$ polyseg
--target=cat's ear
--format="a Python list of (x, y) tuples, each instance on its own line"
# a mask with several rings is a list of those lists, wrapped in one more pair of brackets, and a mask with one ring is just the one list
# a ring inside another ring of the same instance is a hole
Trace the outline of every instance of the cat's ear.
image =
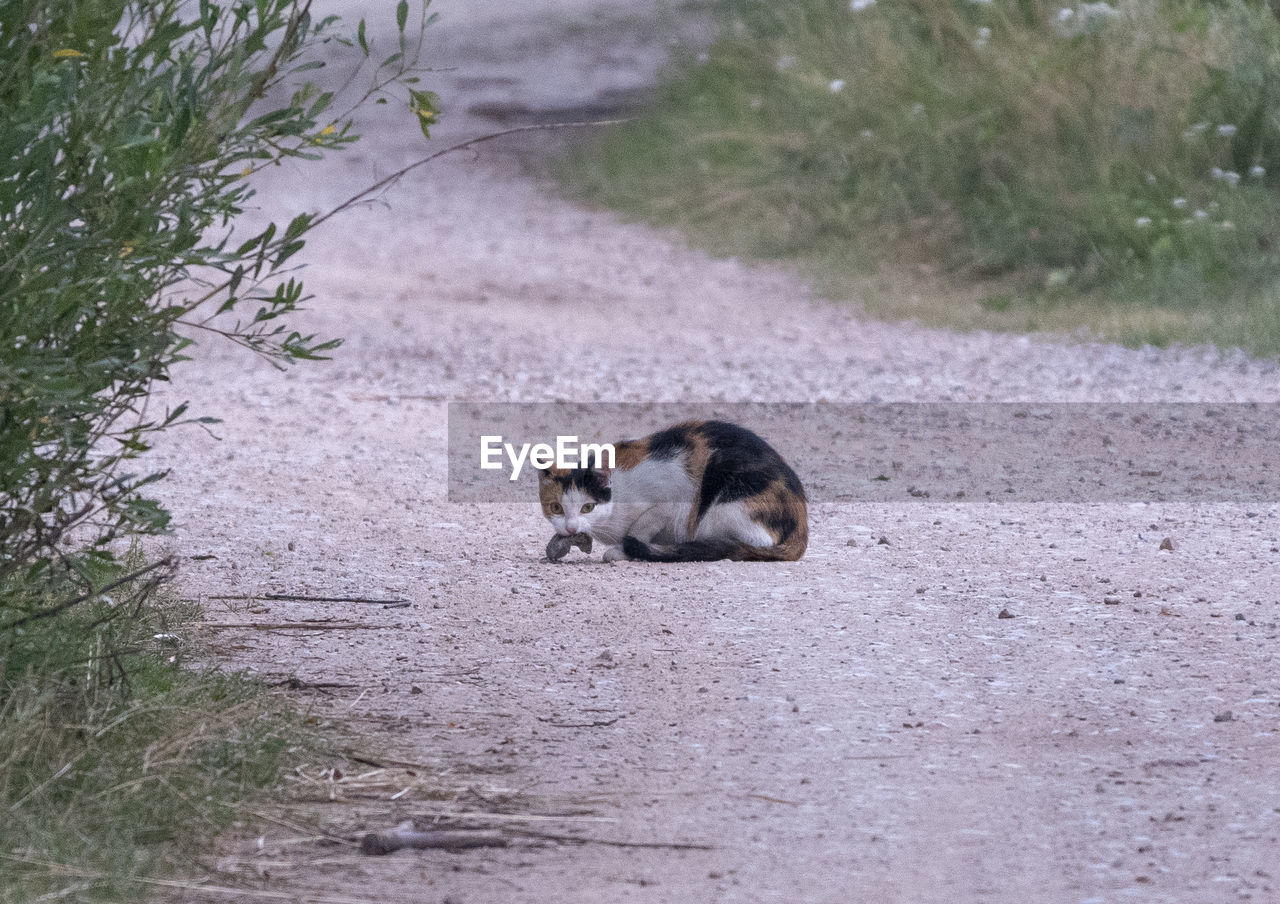
[(537, 468), (538, 478), (540, 483), (550, 479), (550, 466), (545, 468)]
[(612, 469), (605, 467), (591, 468), (592, 474), (597, 478), (601, 486), (606, 487), (609, 485)]

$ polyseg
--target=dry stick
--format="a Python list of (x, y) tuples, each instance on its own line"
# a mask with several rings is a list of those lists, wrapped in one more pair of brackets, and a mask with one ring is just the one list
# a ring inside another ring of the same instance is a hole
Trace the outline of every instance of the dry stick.
[(220, 629), (226, 628), (232, 629), (289, 630), (357, 630), (364, 629), (375, 630), (391, 626), (381, 626), (356, 623), (308, 622), (220, 623), (213, 623), (205, 622), (201, 627)]
[(550, 718), (542, 717), (537, 717), (537, 720), (552, 727), (561, 728), (583, 728), (606, 727), (613, 725), (626, 716), (620, 715), (612, 719), (595, 721), (588, 723), (566, 723), (554, 722)]
[(344, 602), (389, 605), (408, 605), (410, 601), (401, 599), (387, 599), (377, 598), (312, 596), (296, 594), (286, 594), (268, 593), (262, 594), (212, 595), (206, 598), (213, 600), (231, 600), (242, 601), (257, 600), (280, 601), (325, 602)]
[(478, 847), (505, 847), (509, 843), (500, 830), (437, 830), (421, 831), (416, 829), (412, 821), (406, 821), (391, 831), (379, 833), (373, 832), (366, 834), (361, 841), (361, 852), (370, 855), (385, 855), (404, 848), (460, 850)]
[(159, 561), (110, 583), (103, 587), (50, 607), (30, 613), (0, 626), (0, 632), (5, 632), (22, 626), (36, 620), (56, 615), (81, 603), (135, 580), (140, 577), (163, 567), (173, 566), (173, 557), (167, 557)]
[(693, 850), (715, 850), (715, 845), (692, 843), (658, 842), (631, 842), (549, 833), (511, 827), (504, 830), (510, 833), (532, 838), (564, 842), (588, 843), (627, 848)]

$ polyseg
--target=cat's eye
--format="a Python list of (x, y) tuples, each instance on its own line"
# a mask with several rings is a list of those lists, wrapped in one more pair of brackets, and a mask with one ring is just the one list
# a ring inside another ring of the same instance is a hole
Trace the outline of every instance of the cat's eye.
[(553, 514), (562, 514), (563, 512), (562, 506), (558, 503), (553, 503), (550, 505), (550, 509)]
[(585, 503), (581, 508), (581, 512), (585, 514), (591, 512), (595, 507), (595, 503)]

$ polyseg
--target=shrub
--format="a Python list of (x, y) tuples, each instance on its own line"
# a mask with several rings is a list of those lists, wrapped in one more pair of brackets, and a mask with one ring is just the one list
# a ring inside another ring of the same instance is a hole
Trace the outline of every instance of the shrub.
[[(338, 341), (300, 334), (287, 324), (305, 296), (301, 284), (287, 274), (316, 216), (307, 212), (248, 237), (233, 234), (235, 219), (252, 193), (248, 176), (286, 157), (312, 159), (355, 142), (350, 117), (356, 106), (398, 84), (413, 83), (420, 43), (407, 38), (408, 5), (396, 6), (400, 48), (371, 70), (369, 87), (355, 102), (335, 110), (335, 95), (307, 80), (323, 44), (341, 40), (368, 62), (371, 53), (363, 20), (350, 40), (334, 34), (336, 19), (312, 20), (308, 4), (290, 0), (11, 0), (0, 6), (0, 288), (0, 581), (22, 574), (34, 580), (56, 561), (77, 574), (85, 556), (109, 559), (111, 543), (124, 535), (163, 531), (168, 515), (143, 493), (160, 476), (135, 468), (153, 433), (186, 420), (185, 406), (162, 412), (148, 410), (148, 392), (179, 361), (196, 333), (216, 333), (281, 362), (320, 357)], [(435, 115), (434, 94), (408, 89), (423, 131)]]

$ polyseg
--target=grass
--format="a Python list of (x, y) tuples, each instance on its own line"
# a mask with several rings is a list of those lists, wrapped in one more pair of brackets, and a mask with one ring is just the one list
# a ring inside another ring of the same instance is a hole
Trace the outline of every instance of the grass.
[[(72, 901), (137, 901), (146, 896), (146, 883), (166, 875), (188, 873), (207, 855), (209, 839), (243, 816), (246, 805), (277, 787), (283, 770), (307, 742), (301, 719), (282, 700), (248, 677), (193, 667), (182, 659), (199, 647), (193, 609), (163, 595), (129, 598), (123, 587), (113, 600), (101, 598), (0, 637), (0, 902), (25, 902), (43, 898)], [(11, 583), (5, 590), (6, 602), (27, 591)]]
[(741, 0), (723, 3), (721, 35), (706, 53), (677, 60), (652, 105), (632, 123), (576, 150), (561, 166), (562, 179), (580, 195), (651, 222), (676, 226), (712, 252), (795, 261), (833, 297), (855, 297), (878, 317), (915, 319), (937, 326), (1081, 332), (1137, 345), (1208, 341), (1264, 354), (1280, 354), (1280, 23), (1265, 3), (1237, 0), (1210, 3), (1146, 0), (1071, 5), (1037, 0), (925, 0), (851, 4), (846, 0)]

